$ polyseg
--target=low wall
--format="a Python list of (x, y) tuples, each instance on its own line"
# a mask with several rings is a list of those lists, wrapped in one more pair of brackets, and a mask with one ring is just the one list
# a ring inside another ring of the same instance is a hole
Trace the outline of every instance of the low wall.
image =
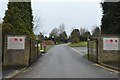
[[(28, 66), (29, 64), (29, 57), (30, 49), (28, 37), (25, 35), (8, 35), (4, 37), (4, 52), (3, 59), (4, 57), (3, 62), (3, 66), (7, 67), (10, 66)], [(20, 37), (25, 37), (25, 48), (23, 49), (8, 49), (8, 37), (17, 37), (15, 36)]]
[[(120, 50), (109, 50), (105, 50), (103, 49), (105, 42), (103, 42), (103, 38), (111, 39), (115, 39), (118, 38), (118, 42), (119, 40), (118, 45), (119, 49), (120, 49), (120, 36), (116, 35), (100, 35), (98, 39), (98, 51), (99, 55), (98, 53), (99, 61), (99, 62), (106, 63), (116, 63), (120, 62), (119, 58), (120, 60)], [(109, 46), (109, 44), (111, 44), (110, 42), (108, 45)], [(106, 41), (107, 43), (107, 40)], [(108, 39), (108, 41), (109, 41), (109, 40)], [(112, 48), (112, 45), (111, 46)], [(113, 48), (114, 48), (114, 47), (113, 46)], [(106, 46), (107, 46), (107, 45), (106, 45)], [(109, 48), (109, 47), (108, 47), (108, 48)]]

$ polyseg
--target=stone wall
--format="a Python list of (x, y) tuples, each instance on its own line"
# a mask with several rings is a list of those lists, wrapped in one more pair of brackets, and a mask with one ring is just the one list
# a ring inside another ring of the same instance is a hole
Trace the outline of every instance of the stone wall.
[[(119, 38), (120, 39), (120, 36), (117, 35), (100, 35), (98, 39), (98, 52), (99, 54), (98, 54), (99, 61), (100, 63), (117, 63), (120, 62), (119, 58), (120, 59), (120, 50), (103, 50), (103, 38)], [(119, 46), (120, 46), (120, 42), (119, 42)], [(119, 40), (120, 41), (120, 40)]]
[[(5, 38), (4, 47), (4, 56), (3, 54), (4, 59), (3, 62), (3, 66), (7, 67), (12, 66), (28, 66), (29, 64), (29, 59), (30, 55), (29, 57), (30, 50), (29, 41), (28, 39), (30, 39), (25, 35), (9, 35), (5, 36), (4, 40)], [(26, 37), (25, 38), (25, 49), (18, 50), (16, 49), (7, 49), (7, 37), (14, 37), (15, 36), (19, 36), (17, 37), (22, 36)]]

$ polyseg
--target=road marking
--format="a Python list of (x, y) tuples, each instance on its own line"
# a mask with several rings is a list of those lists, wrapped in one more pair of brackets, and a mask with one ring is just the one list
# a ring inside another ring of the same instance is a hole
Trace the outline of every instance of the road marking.
[[(109, 68), (103, 66), (98, 64), (91, 64), (99, 67), (100, 67), (109, 71), (119, 74), (120, 72)], [(73, 50), (83, 56), (84, 54), (81, 53), (73, 48), (70, 48)]]
[(73, 50), (83, 56), (83, 54), (73, 48), (70, 48)]
[(96, 66), (100, 67), (109, 71), (117, 73), (117, 74), (120, 73), (120, 72), (109, 68), (103, 66), (98, 64), (93, 64)]

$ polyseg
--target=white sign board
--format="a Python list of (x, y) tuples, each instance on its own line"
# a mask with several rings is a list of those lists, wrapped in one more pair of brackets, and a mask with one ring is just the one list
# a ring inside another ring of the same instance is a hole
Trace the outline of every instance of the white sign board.
[(119, 46), (120, 40), (119, 38), (103, 38), (103, 50), (120, 50), (120, 46), (119, 48), (120, 44)]
[(7, 40), (7, 49), (25, 49), (25, 37), (8, 37)]

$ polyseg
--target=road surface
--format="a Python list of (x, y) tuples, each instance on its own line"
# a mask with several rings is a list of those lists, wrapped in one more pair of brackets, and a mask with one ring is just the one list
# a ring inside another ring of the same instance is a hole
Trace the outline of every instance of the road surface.
[(20, 75), (16, 78), (116, 78), (119, 76), (115, 73), (112, 73), (106, 70), (101, 68), (94, 65), (94, 63), (88, 61), (84, 58), (80, 54), (76, 52), (66, 45), (58, 45), (54, 47), (49, 50), (48, 53), (45, 54), (36, 62), (26, 70), (23, 72), (24, 73)]
[(77, 51), (77, 52), (82, 54), (83, 55), (87, 54), (87, 47), (72, 47), (72, 49)]

